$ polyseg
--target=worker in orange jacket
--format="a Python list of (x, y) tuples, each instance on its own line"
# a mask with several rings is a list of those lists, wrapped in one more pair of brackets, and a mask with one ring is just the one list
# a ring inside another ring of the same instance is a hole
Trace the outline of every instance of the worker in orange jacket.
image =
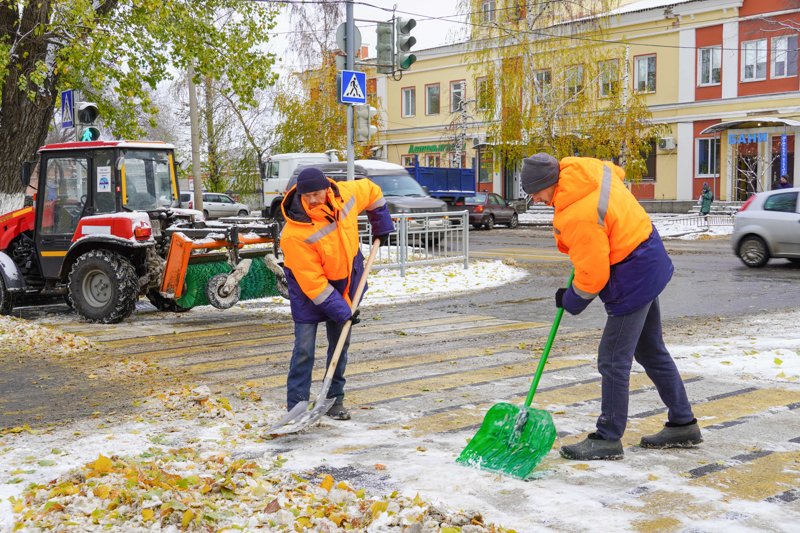
[(554, 207), (553, 225), (555, 240), (560, 251), (569, 255), (575, 271), (573, 284), (556, 292), (556, 305), (575, 315), (583, 311), (596, 296), (604, 302), (608, 317), (598, 350), (598, 369), (602, 378), (601, 412), (596, 424), (597, 429), (581, 442), (561, 447), (561, 456), (573, 460), (620, 459), (624, 456), (621, 438), (627, 424), (630, 374), (633, 358), (642, 365), (668, 409), (666, 426), (657, 434), (642, 437), (640, 446), (650, 448), (690, 447), (702, 442), (701, 434), (676, 365), (663, 341), (660, 309), (658, 297), (670, 280), (674, 269), (657, 231), (644, 210), (624, 184), (624, 170), (614, 164), (587, 157), (567, 157), (559, 161), (547, 154), (539, 153), (524, 159), (521, 175), (522, 187), (534, 200)]
[[(295, 334), (295, 341), (287, 381), (287, 406), (290, 411), (299, 401), (309, 401), (317, 329), (319, 322), (325, 322), (328, 342), (327, 364), (329, 365), (343, 325), (350, 319), (357, 324), (357, 315), (351, 313), (352, 299), (364, 270), (364, 258), (361, 251), (358, 233), (358, 214), (366, 210), (373, 234), (385, 243), (394, 227), (380, 187), (367, 179), (337, 183), (329, 179), (317, 167), (307, 167), (299, 173), (296, 184), (286, 195), (281, 205), (286, 222), (281, 235), (281, 244)], [(328, 398), (336, 399), (327, 414), (335, 419), (346, 420), (351, 417), (344, 405), (345, 372), (349, 342), (349, 333), (333, 376)]]

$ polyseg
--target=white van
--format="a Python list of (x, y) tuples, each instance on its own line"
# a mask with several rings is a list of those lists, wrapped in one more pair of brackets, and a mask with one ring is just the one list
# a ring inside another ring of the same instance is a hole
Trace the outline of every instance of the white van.
[(339, 161), (333, 150), (323, 153), (290, 153), (275, 155), (268, 158), (262, 175), (263, 201), (264, 210), (262, 214), (267, 218), (275, 218), (276, 214), (280, 212), (280, 204), (290, 177), (297, 166), (304, 165), (326, 163)]

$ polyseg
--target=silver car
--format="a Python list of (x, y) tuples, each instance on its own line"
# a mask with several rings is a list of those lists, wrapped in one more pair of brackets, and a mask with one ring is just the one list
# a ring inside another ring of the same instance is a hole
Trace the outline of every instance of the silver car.
[(757, 194), (750, 198), (735, 216), (734, 230), (731, 241), (734, 253), (749, 267), (755, 268), (764, 266), (770, 258), (785, 258), (794, 263), (800, 264), (800, 187), (773, 190)]
[[(203, 212), (205, 219), (233, 216), (248, 216), (250, 213), (250, 208), (245, 204), (235, 202), (230, 196), (220, 193), (203, 192)], [(193, 209), (193, 192), (185, 192), (181, 194), (181, 207)]]

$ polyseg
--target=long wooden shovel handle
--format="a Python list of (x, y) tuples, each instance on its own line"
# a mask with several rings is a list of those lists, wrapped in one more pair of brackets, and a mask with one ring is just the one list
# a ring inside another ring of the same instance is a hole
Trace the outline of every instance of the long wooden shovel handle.
[[(550, 351), (564, 311), (563, 307), (558, 307), (543, 353), (541, 357), (530, 389), (524, 405), (526, 408), (530, 407), (545, 365), (547, 361)], [(573, 269), (565, 287), (570, 288), (574, 278), (574, 269)]]
[[(351, 304), (351, 314), (357, 310), (366, 284), (368, 275), (370, 271), (380, 245), (380, 241), (377, 237), (373, 242), (364, 270), (358, 285)], [(345, 322), (340, 333), (335, 350), (324, 377), (325, 382), (333, 375), (353, 321), (350, 319)]]

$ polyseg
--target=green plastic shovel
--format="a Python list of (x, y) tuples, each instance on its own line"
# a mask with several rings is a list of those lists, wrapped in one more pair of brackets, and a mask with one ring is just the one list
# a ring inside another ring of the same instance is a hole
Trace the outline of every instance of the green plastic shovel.
[[(506, 403), (499, 403), (492, 406), (487, 413), (479, 430), (455, 461), (462, 464), (511, 476), (520, 479), (526, 479), (552, 448), (556, 435), (556, 428), (549, 412), (530, 408), (564, 311), (562, 307), (558, 307), (543, 353), (536, 370), (530, 390), (522, 407)], [(574, 276), (574, 269), (567, 283), (567, 287), (571, 286)]]

